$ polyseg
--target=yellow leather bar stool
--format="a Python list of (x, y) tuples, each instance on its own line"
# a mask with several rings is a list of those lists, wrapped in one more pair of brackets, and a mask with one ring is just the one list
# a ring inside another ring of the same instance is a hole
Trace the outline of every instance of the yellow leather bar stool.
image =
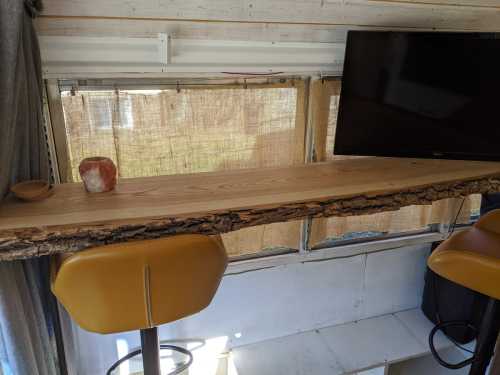
[[(52, 291), (74, 320), (85, 330), (103, 334), (116, 333), (133, 330), (140, 330), (141, 338), (141, 349), (136, 353), (129, 353), (125, 360), (142, 351), (144, 375), (160, 375), (160, 349), (157, 326), (183, 318), (200, 311), (208, 306), (215, 294), (227, 264), (227, 257), (221, 238), (198, 235), (179, 235), (160, 239), (136, 241), (103, 246), (78, 252), (54, 261), (51, 274)], [(191, 354), (183, 348), (168, 346), (189, 356), (188, 366), (192, 360)], [(120, 359), (108, 372), (109, 375), (124, 359)]]
[(445, 278), (489, 297), (488, 304), (482, 320), (473, 357), (468, 361), (463, 362), (463, 365), (471, 363), (470, 375), (481, 375), (485, 374), (495, 349), (496, 342), (500, 329), (500, 210), (494, 210), (482, 217), (472, 228), (456, 233), (440, 245), (431, 255), (428, 260), (429, 267), (436, 273)]

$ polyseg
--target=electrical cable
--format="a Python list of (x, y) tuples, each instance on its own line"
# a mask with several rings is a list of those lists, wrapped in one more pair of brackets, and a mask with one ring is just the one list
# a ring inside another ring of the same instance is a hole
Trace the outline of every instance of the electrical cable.
[[(473, 356), (461, 362), (457, 363), (451, 364), (443, 360), (437, 352), (434, 345), (434, 335), (439, 331), (446, 327), (461, 326), (459, 327), (465, 326), (470, 329), (471, 329), (477, 334), (476, 328), (469, 323), (465, 321), (451, 321), (447, 322), (443, 322), (436, 325), (431, 331), (429, 335), (429, 345), (431, 352), (433, 356), (439, 363), (442, 366), (449, 369), (459, 369), (464, 367), (472, 363), (476, 358)], [(455, 341), (451, 340), (453, 343)]]
[(448, 238), (454, 233), (458, 218), (461, 212), (465, 202), (466, 198), (467, 197), (463, 197), (461, 204), (456, 215), (448, 232)]

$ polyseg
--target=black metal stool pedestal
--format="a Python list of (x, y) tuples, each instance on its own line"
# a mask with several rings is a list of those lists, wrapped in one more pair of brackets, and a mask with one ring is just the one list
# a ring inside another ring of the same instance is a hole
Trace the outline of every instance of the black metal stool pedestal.
[(144, 375), (161, 375), (160, 362), (160, 347), (158, 333), (156, 327), (148, 329), (144, 329), (140, 331), (142, 354), (143, 352), (143, 359)]
[[(494, 353), (495, 347), (500, 330), (500, 301), (495, 299), (490, 299), (482, 321), (472, 363), (469, 375), (484, 375)], [(490, 374), (493, 375), (499, 375), (497, 374)]]

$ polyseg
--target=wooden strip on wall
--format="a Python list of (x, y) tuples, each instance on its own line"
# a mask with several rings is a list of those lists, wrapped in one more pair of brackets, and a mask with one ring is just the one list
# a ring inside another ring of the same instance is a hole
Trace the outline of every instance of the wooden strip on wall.
[(51, 16), (78, 16), (163, 19), (178, 20), (293, 23), (307, 23), (337, 25), (375, 26), (421, 28), (455, 29), (492, 31), (500, 29), (500, 12), (495, 8), (486, 8), (467, 6), (459, 4), (428, 4), (421, 2), (383, 2), (367, 0), (343, 0), (307, 1), (284, 0), (279, 2), (264, 0), (247, 1), (221, 0), (207, 2), (206, 6), (202, 7), (199, 0), (161, 0), (155, 1), (133, 0), (125, 2), (121, 0), (89, 0), (85, 1), (75, 0), (46, 0), (44, 14)]
[(63, 109), (57, 80), (47, 80), (47, 87), (48, 103), (50, 114), (52, 130), (56, 151), (59, 174), (61, 182), (72, 182), (71, 173), (69, 151), (66, 133)]
[(302, 164), (305, 162), (306, 152), (306, 142), (307, 120), (308, 116), (307, 112), (309, 92), (309, 79), (305, 80), (296, 81), (295, 86), (297, 90), (296, 108), (295, 131), (295, 141), (294, 164)]
[(311, 112), (314, 138), (314, 156), (313, 161), (326, 161), (326, 146), (329, 116), (330, 112), (330, 102), (332, 93), (334, 90), (331, 86), (337, 86), (336, 81), (316, 80), (312, 86), (312, 114)]
[[(312, 85), (311, 106), (311, 114), (313, 130), (313, 162), (321, 162), (326, 160), (326, 152), (328, 152), (326, 147), (328, 127), (330, 112), (330, 103), (332, 95), (338, 95), (340, 90), (340, 80), (315, 80)], [(322, 239), (326, 237), (327, 227), (327, 219), (321, 218), (317, 218), (312, 220), (310, 228), (309, 239), (309, 243), (317, 243), (318, 239)]]

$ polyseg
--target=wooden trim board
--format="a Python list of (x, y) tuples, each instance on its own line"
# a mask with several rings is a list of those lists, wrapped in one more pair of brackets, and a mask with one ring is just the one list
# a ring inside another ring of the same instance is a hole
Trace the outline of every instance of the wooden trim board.
[(16, 259), (79, 250), (94, 246), (136, 239), (154, 238), (183, 233), (217, 234), (252, 226), (300, 219), (306, 217), (348, 216), (395, 210), (408, 205), (429, 204), (437, 200), (474, 194), (500, 191), (500, 163), (485, 162), (387, 158), (374, 158), (370, 157), (289, 167), (253, 169), (120, 180), (115, 191), (99, 194), (87, 194), (80, 183), (56, 185), (54, 194), (43, 202), (24, 203), (11, 199), (0, 205), (0, 260)]
[(72, 180), (71, 175), (70, 159), (65, 126), (64, 113), (57, 80), (47, 80), (46, 85), (48, 100), (48, 105), (50, 114), (51, 124), (57, 157), (59, 177), (62, 182), (68, 182)]

